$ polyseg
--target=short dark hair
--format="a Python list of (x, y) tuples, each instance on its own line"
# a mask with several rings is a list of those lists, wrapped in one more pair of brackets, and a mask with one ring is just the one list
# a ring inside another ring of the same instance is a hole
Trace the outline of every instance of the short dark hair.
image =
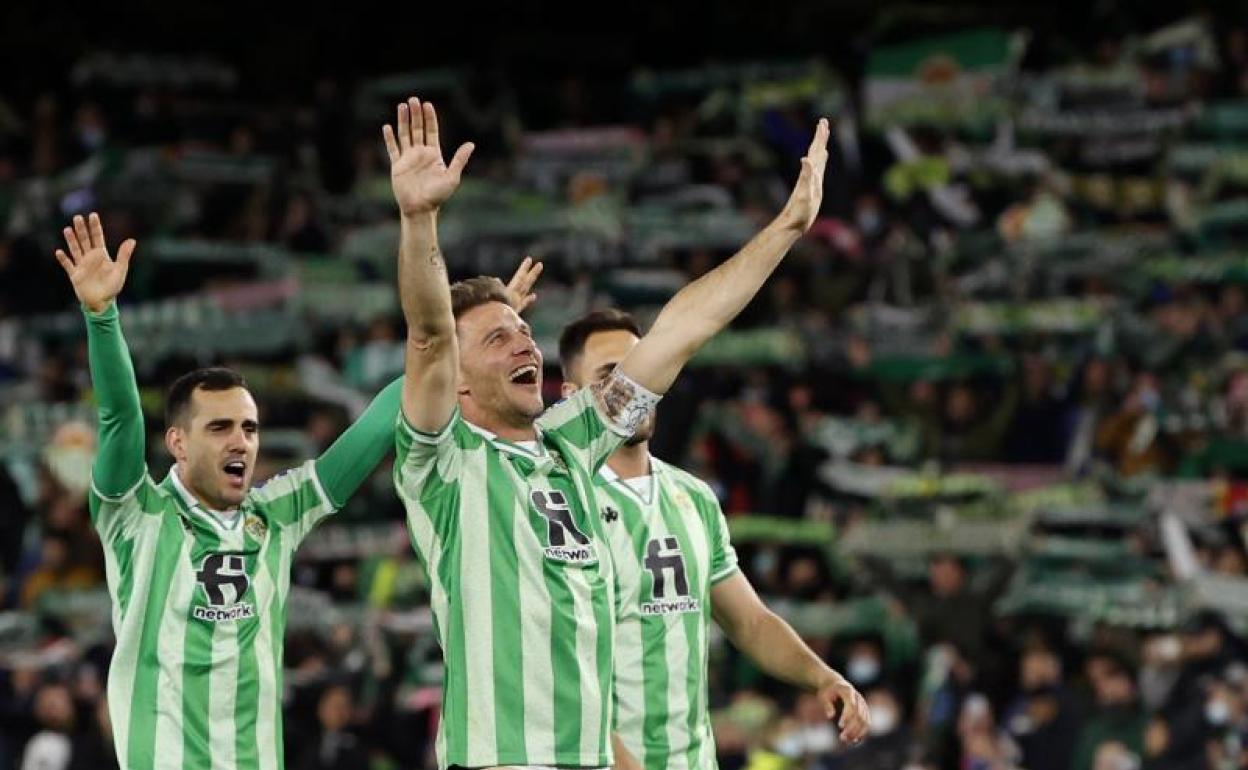
[(451, 302), (453, 316), (457, 320), (466, 312), (476, 307), (493, 302), (500, 302), (510, 306), (511, 302), (505, 286), (499, 278), (490, 276), (479, 276), (455, 282), (450, 287)]
[(166, 428), (184, 420), (189, 409), (194, 391), (200, 389), (207, 391), (223, 391), (235, 388), (247, 388), (246, 383), (242, 375), (231, 369), (223, 367), (208, 367), (194, 370), (178, 378), (170, 387), (166, 395), (165, 408)]
[(640, 325), (631, 314), (617, 309), (608, 308), (591, 311), (568, 324), (562, 331), (559, 342), (560, 361), (564, 380), (572, 380), (572, 367), (582, 354), (589, 337), (598, 332), (619, 330), (629, 332), (638, 337), (642, 336)]

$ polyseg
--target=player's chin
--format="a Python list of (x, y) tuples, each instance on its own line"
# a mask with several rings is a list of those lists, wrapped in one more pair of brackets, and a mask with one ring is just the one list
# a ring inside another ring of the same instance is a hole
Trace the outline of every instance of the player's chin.
[(530, 386), (524, 388), (518, 393), (514, 393), (510, 400), (513, 408), (518, 412), (534, 420), (543, 413), (545, 407), (539, 390)]
[(625, 446), (635, 446), (648, 441), (653, 437), (655, 428), (655, 422), (653, 414), (640, 425), (635, 433), (625, 441)]
[(241, 504), (245, 498), (251, 482), (250, 474), (243, 477), (233, 477), (228, 475), (219, 488), (220, 499), (229, 506), (233, 507)]

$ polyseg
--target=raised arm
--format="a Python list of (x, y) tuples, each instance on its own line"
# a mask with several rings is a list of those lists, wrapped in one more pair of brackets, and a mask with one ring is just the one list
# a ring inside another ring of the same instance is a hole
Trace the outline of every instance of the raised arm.
[(54, 253), (70, 280), (84, 313), (87, 327), (89, 367), (99, 410), (99, 444), (92, 474), (96, 492), (107, 497), (118, 497), (135, 487), (145, 474), (145, 447), (144, 424), (134, 370), (121, 328), (115, 301), (123, 286), (136, 243), (132, 238), (122, 243), (114, 261), (107, 252), (102, 224), (97, 214), (93, 213), (86, 219), (75, 215), (72, 226), (63, 229), (68, 252), (59, 249)]
[(782, 212), (728, 261), (684, 287), (664, 307), (650, 330), (621, 363), (619, 369), (627, 377), (651, 392), (659, 394), (666, 392), (685, 364), (701, 346), (730, 323), (752, 299), (792, 246), (812, 224), (820, 208), (827, 155), (828, 123), (821, 118), (807, 154), (801, 161), (801, 171), (794, 189)]
[(401, 237), (399, 253), (399, 288), (401, 305), (408, 328), (405, 361), (405, 376), (401, 399), (403, 415), (416, 430), (433, 433), (445, 427), (456, 405), (455, 382), (459, 363), (446, 267), (437, 240), (437, 212), (458, 186), (474, 145), (461, 145), (448, 167), (440, 149), (437, 115), (432, 104), (413, 98), (398, 106), (396, 127), (383, 126), (383, 135), (391, 164), (392, 188), (401, 213)]
[(402, 385), (402, 377), (392, 382), (379, 392), (360, 417), (351, 424), (315, 462), (317, 475), (335, 509), (341, 508), (395, 446), (395, 423), (399, 413)]

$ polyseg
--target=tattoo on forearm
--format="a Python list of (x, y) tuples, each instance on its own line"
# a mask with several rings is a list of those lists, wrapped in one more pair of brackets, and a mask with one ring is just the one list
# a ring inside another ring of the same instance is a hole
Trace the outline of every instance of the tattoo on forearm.
[(430, 265), (436, 267), (443, 267), (445, 266), (442, 254), (439, 247), (435, 245), (431, 249), (428, 257)]
[(610, 422), (623, 428), (630, 434), (635, 433), (658, 403), (659, 399), (625, 376), (615, 373), (603, 381), (592, 386), (604, 415)]

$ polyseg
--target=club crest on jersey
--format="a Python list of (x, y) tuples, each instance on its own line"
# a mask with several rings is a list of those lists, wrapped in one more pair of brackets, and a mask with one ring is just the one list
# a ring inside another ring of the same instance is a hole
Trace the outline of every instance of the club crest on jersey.
[(214, 623), (256, 617), (255, 607), (250, 603), (243, 600), (250, 586), (250, 579), (246, 572), (245, 557), (241, 554), (216, 553), (205, 556), (195, 576), (208, 601), (208, 606), (195, 606), (191, 614), (198, 620)]
[(244, 531), (254, 539), (259, 540), (263, 540), (267, 532), (267, 524), (263, 519), (253, 513), (246, 514), (244, 525)]
[(676, 488), (672, 493), (675, 504), (681, 511), (688, 512), (696, 512), (696, 507), (690, 497), (684, 489)]
[(551, 451), (549, 454), (551, 462), (556, 470), (565, 474), (570, 473), (567, 463), (559, 452), (555, 451)]
[(640, 610), (643, 615), (658, 615), (697, 612), (701, 609), (699, 600), (690, 594), (685, 565), (677, 537), (667, 537), (649, 539), (643, 564), (652, 574), (652, 601), (641, 603)]
[(572, 517), (572, 510), (564, 494), (556, 490), (548, 492), (534, 489), (531, 494), (531, 501), (534, 507), (547, 521), (547, 544), (543, 550), (546, 558), (555, 561), (574, 564), (590, 564), (596, 562), (597, 558), (595, 546), (587, 535), (578, 528)]
[(601, 513), (602, 520), (606, 523), (614, 523), (619, 519), (620, 515), (619, 511), (612, 506), (608, 506), (604, 507)]

